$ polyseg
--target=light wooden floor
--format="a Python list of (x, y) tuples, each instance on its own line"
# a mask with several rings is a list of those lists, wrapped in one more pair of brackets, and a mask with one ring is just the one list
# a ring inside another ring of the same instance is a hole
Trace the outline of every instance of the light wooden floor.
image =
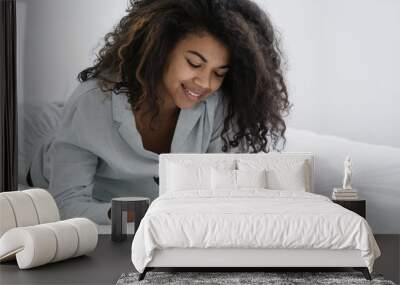
[(381, 256), (376, 261), (374, 265), (374, 272), (383, 274), (386, 279), (391, 280), (397, 284), (400, 284), (400, 235), (381, 235), (377, 234), (375, 237), (381, 251)]

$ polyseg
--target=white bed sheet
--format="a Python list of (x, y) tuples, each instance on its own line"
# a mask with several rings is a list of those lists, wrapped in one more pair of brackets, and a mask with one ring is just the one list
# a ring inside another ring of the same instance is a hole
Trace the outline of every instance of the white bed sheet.
[(316, 194), (304, 192), (257, 189), (243, 189), (239, 191), (225, 191), (214, 193), (199, 190), (174, 192), (169, 192), (154, 200), (142, 221), (132, 243), (132, 261), (136, 269), (141, 273), (152, 259), (155, 249), (178, 248), (256, 248), (325, 249), (356, 249), (361, 251), (361, 255), (371, 273), (374, 261), (380, 255), (380, 251), (373, 236), (371, 229), (364, 218), (334, 203), (326, 197)]

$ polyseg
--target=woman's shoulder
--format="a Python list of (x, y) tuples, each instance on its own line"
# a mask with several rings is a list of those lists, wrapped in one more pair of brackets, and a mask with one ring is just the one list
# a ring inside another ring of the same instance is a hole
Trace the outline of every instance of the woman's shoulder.
[(87, 131), (94, 126), (102, 125), (104, 126), (109, 125), (112, 118), (111, 95), (111, 91), (104, 91), (99, 85), (96, 80), (92, 79), (81, 83), (76, 87), (65, 103), (63, 110), (63, 120), (67, 125), (73, 122), (76, 128)]
[(59, 138), (63, 137), (71, 141), (75, 141), (77, 145), (82, 146), (84, 145), (87, 149), (92, 149), (96, 141), (102, 141), (108, 132), (109, 131), (99, 131), (112, 127), (111, 102), (111, 92), (103, 91), (95, 80), (89, 80), (79, 84), (72, 93), (68, 99), (64, 107), (62, 120), (62, 124), (60, 128)]
[(107, 101), (111, 101), (111, 91), (107, 91), (103, 90), (96, 79), (91, 79), (84, 82), (79, 83), (79, 84), (74, 90), (68, 99), (66, 104), (69, 108), (78, 109), (84, 108), (86, 110), (90, 109), (97, 110), (102, 105), (107, 105), (105, 104)]

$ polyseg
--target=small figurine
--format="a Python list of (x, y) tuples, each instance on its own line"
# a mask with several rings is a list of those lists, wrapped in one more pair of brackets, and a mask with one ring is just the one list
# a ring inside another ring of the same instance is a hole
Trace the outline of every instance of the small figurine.
[(352, 164), (351, 157), (349, 156), (347, 156), (344, 162), (344, 174), (343, 185), (343, 189), (350, 190), (352, 190), (351, 182), (352, 176)]

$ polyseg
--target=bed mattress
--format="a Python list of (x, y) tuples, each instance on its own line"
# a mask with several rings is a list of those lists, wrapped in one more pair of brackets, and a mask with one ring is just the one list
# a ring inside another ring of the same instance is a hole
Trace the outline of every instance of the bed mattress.
[(215, 192), (196, 190), (169, 192), (154, 200), (142, 221), (132, 243), (132, 261), (137, 271), (142, 272), (148, 263), (153, 259), (155, 250), (176, 248), (185, 249), (219, 249), (223, 248), (270, 249), (306, 249), (359, 250), (367, 268), (372, 272), (374, 260), (379, 256), (380, 252), (369, 226), (364, 218), (334, 203), (325, 196), (306, 192), (257, 189), (242, 189), (238, 191), (231, 191), (227, 190)]

